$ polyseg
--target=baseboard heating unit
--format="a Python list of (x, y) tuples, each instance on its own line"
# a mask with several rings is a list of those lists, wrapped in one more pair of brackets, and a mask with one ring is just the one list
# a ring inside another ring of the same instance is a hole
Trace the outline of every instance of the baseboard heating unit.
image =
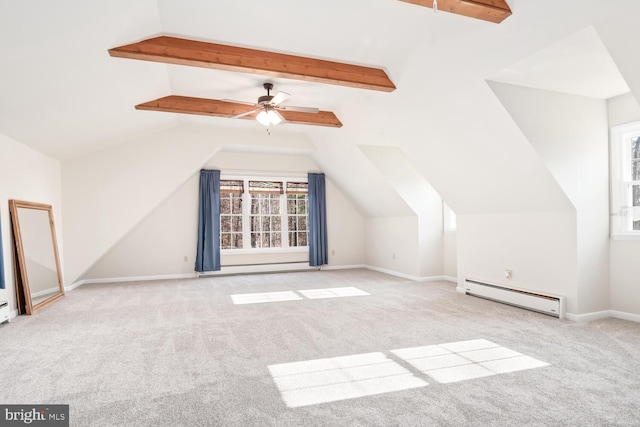
[(557, 317), (561, 319), (565, 318), (566, 308), (566, 297), (557, 296), (518, 289), (466, 279), (465, 282), (465, 294), (487, 299)]

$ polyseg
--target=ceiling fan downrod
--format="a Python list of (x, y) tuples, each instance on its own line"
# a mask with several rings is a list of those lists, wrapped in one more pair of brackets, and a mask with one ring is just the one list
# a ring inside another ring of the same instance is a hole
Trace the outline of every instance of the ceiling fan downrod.
[(270, 91), (274, 88), (272, 83), (264, 83), (263, 86), (267, 91), (267, 95), (258, 97), (258, 104), (265, 105), (265, 104), (269, 104), (270, 102), (273, 98), (274, 97), (270, 95)]

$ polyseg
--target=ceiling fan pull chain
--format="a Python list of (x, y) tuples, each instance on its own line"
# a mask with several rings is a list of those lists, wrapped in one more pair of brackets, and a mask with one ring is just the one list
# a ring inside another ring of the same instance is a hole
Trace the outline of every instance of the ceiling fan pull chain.
[(438, 5), (437, 0), (433, 0), (433, 10), (435, 14), (438, 10)]

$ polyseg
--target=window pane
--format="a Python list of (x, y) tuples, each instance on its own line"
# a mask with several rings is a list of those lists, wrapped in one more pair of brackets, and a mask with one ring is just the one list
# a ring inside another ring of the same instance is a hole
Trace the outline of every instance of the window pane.
[(279, 216), (272, 216), (271, 219), (271, 230), (277, 232), (281, 231), (281, 217)]
[(235, 248), (243, 248), (243, 237), (241, 233), (234, 233), (233, 237), (234, 239)]
[(221, 236), (221, 248), (224, 249), (228, 249), (231, 247), (230, 244), (230, 235), (227, 233), (222, 233)]
[(640, 137), (633, 137), (635, 138), (631, 138), (631, 158), (634, 159), (640, 159)]
[(302, 199), (298, 202), (298, 214), (305, 215), (307, 214), (307, 197), (305, 194)]
[(296, 204), (295, 199), (292, 198), (292, 196), (288, 196), (287, 203), (287, 213), (290, 214), (295, 214), (296, 212)]
[(299, 216), (298, 219), (298, 230), (303, 231), (304, 229), (304, 231), (308, 230), (307, 225), (307, 217), (305, 216)]
[(230, 199), (227, 197), (222, 197), (221, 195), (220, 203), (221, 201), (220, 209), (220, 213), (223, 214), (227, 214), (231, 213), (230, 210)]
[(235, 214), (242, 214), (242, 196), (239, 194), (234, 194), (234, 196), (232, 199), (232, 212)]
[(242, 217), (240, 216), (234, 216), (232, 219), (232, 223), (233, 231), (237, 232), (241, 232), (242, 230)]
[(221, 216), (220, 221), (221, 219), (221, 231), (226, 232), (231, 231), (231, 218), (228, 216)]
[(271, 211), (269, 211), (273, 214), (279, 214), (280, 212), (280, 201), (278, 196), (274, 197), (271, 198), (270, 203), (271, 207)]

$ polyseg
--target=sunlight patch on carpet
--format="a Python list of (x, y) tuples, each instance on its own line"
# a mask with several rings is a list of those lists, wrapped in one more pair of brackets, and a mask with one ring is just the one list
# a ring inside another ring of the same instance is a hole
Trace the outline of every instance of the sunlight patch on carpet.
[(347, 356), (272, 365), (268, 368), (287, 406), (292, 407), (299, 407), (397, 391), (427, 386), (427, 382), (414, 376), (411, 372), (390, 359), (382, 353), (377, 352)]
[(234, 304), (248, 304), (272, 302), (286, 301), (299, 300), (304, 299), (293, 291), (282, 291), (278, 292), (257, 293), (241, 294), (234, 294), (230, 296)]
[(298, 292), (304, 296), (309, 299), (313, 299), (334, 298), (339, 297), (362, 296), (370, 295), (370, 294), (357, 288), (353, 287), (341, 287), (339, 288), (313, 289), (307, 290), (299, 290)]
[(466, 341), (394, 350), (390, 352), (410, 364), (421, 372), (441, 383), (449, 383), (546, 366), (549, 364), (501, 346), (484, 339)]

